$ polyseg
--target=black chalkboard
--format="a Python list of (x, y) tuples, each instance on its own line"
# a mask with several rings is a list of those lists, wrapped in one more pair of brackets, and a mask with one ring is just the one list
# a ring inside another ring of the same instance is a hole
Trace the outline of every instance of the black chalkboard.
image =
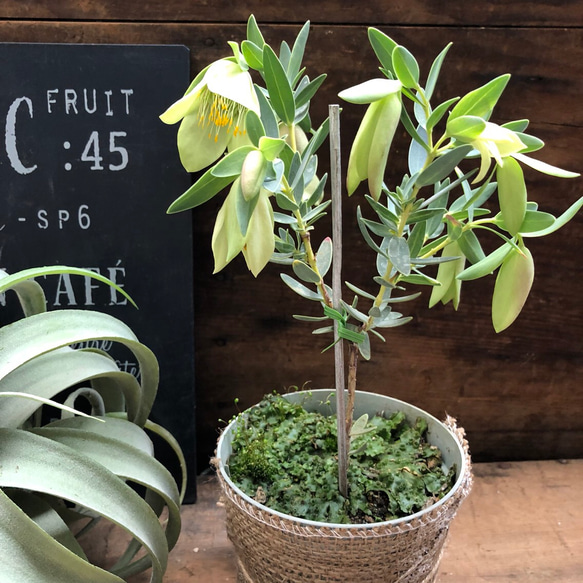
[[(175, 144), (175, 128), (162, 125), (157, 116), (182, 93), (189, 80), (189, 52), (184, 46), (90, 45), (84, 44), (0, 44), (0, 125), (4, 125), (4, 139), (0, 146), (0, 266), (10, 273), (29, 267), (58, 264), (95, 269), (124, 287), (140, 307), (138, 311), (109, 287), (83, 278), (49, 277), (42, 283), (51, 309), (62, 307), (87, 308), (108, 312), (130, 325), (140, 340), (154, 351), (160, 361), (161, 381), (152, 419), (170, 429), (181, 444), (189, 463), (189, 502), (195, 497), (195, 462), (192, 268), (192, 221), (188, 214), (168, 216), (164, 212), (175, 196), (189, 186), (189, 178), (179, 165)], [(127, 355), (114, 355), (128, 371), (135, 367)], [(0, 318), (10, 311), (10, 304), (0, 311)]]

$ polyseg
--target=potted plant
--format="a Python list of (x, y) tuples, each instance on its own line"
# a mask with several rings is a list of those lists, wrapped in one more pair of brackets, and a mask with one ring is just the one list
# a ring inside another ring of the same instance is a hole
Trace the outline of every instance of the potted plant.
[[(330, 107), (330, 118), (314, 128), (308, 109), (326, 75), (310, 79), (301, 66), (309, 31), (307, 22), (292, 45), (282, 42), (278, 53), (267, 43), (252, 15), (242, 44), (229, 43), (234, 54), (211, 64), (197, 75), (183, 97), (160, 116), (164, 123), (180, 123), (177, 136), (179, 154), (186, 170), (200, 173), (193, 185), (168, 208), (171, 214), (201, 205), (231, 186), (217, 214), (212, 239), (216, 273), (241, 253), (255, 277), (271, 261), (290, 268), (280, 277), (292, 290), (320, 307), (317, 313), (293, 316), (300, 320), (321, 323), (316, 334), (334, 334), (336, 389), (272, 397), (234, 419), (219, 440), (216, 463), (227, 509), (227, 529), (238, 554), (240, 582), (307, 581), (433, 582), (449, 523), (471, 485), (470, 457), (462, 432), (450, 418), (444, 424), (410, 405), (355, 390), (359, 358), (371, 358), (371, 339), (384, 340), (385, 330), (411, 321), (398, 306), (420, 295), (406, 290), (410, 285), (430, 288), (429, 306), (451, 303), (457, 309), (462, 283), (497, 272), (492, 302), (492, 322), (497, 333), (512, 325), (527, 298), (534, 278), (534, 262), (526, 244), (529, 238), (551, 234), (571, 219), (583, 204), (582, 197), (558, 217), (542, 211), (527, 196), (522, 165), (562, 178), (578, 176), (530, 157), (544, 143), (527, 132), (527, 119), (499, 125), (489, 120), (510, 76), (504, 74), (465, 95), (435, 105), (431, 101), (449, 45), (437, 55), (423, 84), (418, 63), (412, 53), (376, 28), (368, 29), (368, 38), (380, 63), (380, 76), (339, 93), (344, 101), (368, 106), (351, 148), (346, 180), (349, 195), (366, 182), (368, 211), (357, 210), (356, 222), (366, 242), (377, 255), (371, 270), (371, 288), (364, 290), (346, 281), (353, 301), (341, 300), (339, 276), (340, 253), (338, 107)], [(398, 184), (386, 185), (384, 176), (393, 137), (399, 125), (409, 134), (408, 171)], [(332, 198), (325, 196), (327, 177), (318, 175), (318, 151), (330, 133)], [(333, 202), (333, 237), (316, 237), (315, 224)], [(482, 235), (490, 235), (495, 249), (486, 255), (481, 242)], [(343, 341), (347, 343), (347, 382), (344, 390)], [(332, 265), (332, 286), (324, 281)], [(372, 483), (381, 473), (386, 481)], [(336, 413), (335, 423), (325, 421)]]
[[(107, 279), (90, 271), (61, 266), (25, 270), (10, 275), (0, 271), (0, 293), (16, 293), (25, 317), (0, 327), (0, 579), (8, 583), (81, 581), (98, 583), (121, 582), (131, 575), (151, 567), (151, 581), (161, 583), (170, 551), (176, 542), (180, 531), (180, 505), (184, 492), (185, 461), (176, 440), (164, 429), (148, 419), (158, 386), (158, 364), (155, 356), (124, 323), (109, 315), (89, 310), (47, 310), (44, 292), (34, 278), (65, 273), (95, 278), (114, 287), (132, 301), (123, 290)], [(131, 537), (127, 550), (120, 554), (119, 561), (107, 570), (89, 561), (78, 539), (102, 518), (106, 518), (123, 528)], [(168, 442), (177, 454), (182, 469), (183, 483), (181, 493), (172, 475), (154, 456), (152, 440), (146, 430), (156, 433)], [(95, 347), (101, 341), (123, 345), (134, 354), (140, 366), (140, 379), (120, 369), (109, 354)], [(164, 511), (165, 523), (159, 519)]]

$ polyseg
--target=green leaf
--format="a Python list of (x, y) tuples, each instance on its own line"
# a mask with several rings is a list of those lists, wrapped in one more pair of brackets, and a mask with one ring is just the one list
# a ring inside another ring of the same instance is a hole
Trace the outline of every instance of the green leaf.
[(498, 101), (510, 78), (510, 74), (506, 74), (497, 77), (481, 87), (470, 92), (463, 97), (456, 105), (448, 118), (452, 120), (457, 117), (470, 115), (485, 118), (487, 118)]
[(296, 108), (299, 108), (308, 103), (318, 90), (326, 78), (326, 74), (322, 74), (301, 88), (295, 95), (295, 100)]
[(432, 64), (428, 77), (425, 89), (426, 99), (430, 100), (433, 94), (442, 65), (445, 58), (449, 50), (452, 45), (451, 41), (440, 53), (436, 58)]
[(309, 266), (305, 263), (299, 260), (293, 260), (292, 267), (294, 272), (298, 278), (307, 283), (319, 283), (321, 279), (320, 275), (316, 272)]
[(444, 154), (433, 161), (417, 178), (416, 184), (421, 187), (436, 183), (449, 175), (455, 168), (469, 153), (473, 148), (469, 145), (462, 145), (448, 151)]
[(291, 84), (298, 74), (301, 68), (301, 64), (303, 59), (310, 28), (310, 23), (308, 20), (302, 27), (296, 38), (292, 49), (287, 71), (288, 78)]
[(480, 261), (467, 268), (457, 275), (457, 278), (463, 281), (468, 281), (477, 279), (493, 273), (502, 263), (506, 257), (513, 248), (510, 243), (505, 243)]
[(266, 135), (266, 131), (260, 118), (253, 110), (249, 110), (246, 115), (246, 122), (245, 120), (247, 134), (250, 140), (255, 147), (258, 147), (260, 139)]
[(525, 236), (532, 237), (539, 237), (548, 235), (556, 231), (572, 219), (583, 206), (583, 196), (574, 203), (563, 213), (558, 217), (556, 219), (552, 225), (544, 229), (537, 231), (525, 233)]
[(534, 278), (534, 263), (530, 251), (522, 245), (519, 251), (513, 248), (503, 261), (496, 279), (492, 301), (492, 320), (495, 331), (500, 332), (510, 326), (522, 310), (530, 291)]
[(448, 100), (442, 103), (434, 109), (427, 120), (426, 125), (427, 132), (435, 127), (443, 117), (447, 111), (459, 98), (457, 97)]
[(525, 217), (527, 201), (527, 192), (523, 172), (518, 162), (511, 157), (507, 157), (504, 161), (504, 166), (497, 166), (498, 199), (499, 199), (501, 215), (506, 229), (513, 237), (519, 232)]
[(531, 236), (531, 233), (535, 233), (549, 228), (553, 226), (557, 219), (552, 214), (540, 211), (532, 210), (527, 209), (524, 220), (520, 228), (520, 234), (527, 236)]
[(265, 44), (263, 54), (265, 82), (269, 93), (271, 105), (281, 120), (288, 125), (293, 123), (295, 116), (295, 108), (293, 92), (285, 71), (281, 63), (269, 45)]
[(276, 115), (272, 106), (263, 92), (256, 86), (256, 94), (260, 108), (260, 117), (265, 130), (265, 135), (274, 138), (279, 138), (280, 136), (278, 120), (277, 121)]
[(242, 146), (231, 152), (221, 159), (216, 165), (212, 167), (210, 171), (212, 175), (217, 178), (228, 178), (233, 179), (240, 175), (244, 161), (248, 154), (256, 149), (252, 146)]
[(419, 84), (419, 66), (414, 56), (403, 46), (397, 45), (392, 52), (392, 60), (393, 68), (399, 80), (405, 88), (418, 88)]
[(458, 239), (457, 242), (464, 256), (473, 264), (475, 264), (485, 259), (485, 255), (483, 251), (480, 243), (477, 237), (473, 231), (469, 230), (464, 232)]
[(447, 123), (447, 134), (455, 138), (464, 141), (472, 141), (479, 137), (486, 127), (486, 121), (481, 117), (469, 115), (465, 115), (454, 118), (450, 118)]
[(394, 74), (395, 72), (393, 67), (392, 54), (394, 50), (398, 45), (389, 37), (386, 34), (375, 28), (369, 27), (368, 30), (368, 35), (369, 41), (377, 57), (384, 68)]
[(419, 253), (423, 245), (425, 236), (426, 224), (423, 222), (417, 222), (412, 229), (407, 239), (407, 243), (409, 248), (410, 257), (416, 257)]
[(521, 162), (542, 173), (561, 178), (574, 178), (580, 176), (579, 173), (568, 171), (524, 155), (520, 153), (514, 153), (512, 156)]
[(241, 50), (244, 58), (248, 65), (252, 68), (256, 70), (262, 70), (263, 66), (263, 50), (259, 46), (252, 42), (248, 40), (244, 40), (241, 44)]
[(248, 17), (247, 26), (246, 35), (247, 33), (247, 39), (262, 49), (265, 43), (264, 38), (258, 26), (255, 16), (252, 14)]
[(212, 198), (233, 182), (234, 177), (230, 176), (226, 177), (217, 177), (212, 174), (213, 167), (204, 173), (193, 185), (171, 204), (167, 211), (168, 214), (173, 214), (194, 208), (206, 202)]

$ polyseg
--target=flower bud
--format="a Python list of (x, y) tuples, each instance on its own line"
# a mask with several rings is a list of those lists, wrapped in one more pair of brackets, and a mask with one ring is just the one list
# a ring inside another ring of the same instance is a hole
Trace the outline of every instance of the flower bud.
[(246, 155), (242, 166), (241, 175), (241, 191), (246, 201), (249, 201), (258, 195), (264, 180), (267, 166), (267, 161), (261, 150), (253, 150)]

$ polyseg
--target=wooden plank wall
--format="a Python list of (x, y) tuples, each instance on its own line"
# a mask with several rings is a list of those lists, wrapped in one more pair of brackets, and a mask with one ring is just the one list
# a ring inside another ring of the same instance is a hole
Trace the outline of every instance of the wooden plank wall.
[[(494, 116), (500, 122), (526, 117), (533, 120), (531, 130), (545, 140), (544, 160), (583, 172), (583, 31), (583, 3), (576, 0), (453, 2), (430, 0), (345, 2), (303, 0), (234, 2), (226, 0), (147, 0), (139, 3), (99, 0), (0, 0), (0, 42), (41, 42), (183, 44), (191, 47), (193, 75), (209, 62), (227, 54), (226, 41), (242, 39), (248, 14), (254, 12), (269, 43), (292, 39), (305, 19), (313, 22), (306, 63), (309, 74), (329, 73), (319, 104), (312, 109), (314, 122), (321, 122), (339, 90), (375, 75), (376, 62), (366, 40), (366, 26), (377, 26), (416, 53), (425, 72), (434, 57), (449, 40), (455, 42), (436, 96), (442, 100), (473, 88), (504, 72), (513, 72), (511, 83)], [(448, 411), (467, 429), (476, 460), (505, 460), (580, 457), (583, 453), (583, 414), (582, 268), (583, 216), (578, 217), (559, 234), (530, 244), (538, 266), (533, 292), (520, 319), (510, 330), (497, 336), (490, 327), (489, 308), (493, 279), (465, 285), (460, 311), (452, 318), (452, 307), (427, 309), (428, 294), (405, 310), (416, 315), (414, 323), (394, 331), (385, 345), (375, 343), (373, 360), (360, 367), (360, 388), (393, 395), (412, 402), (441, 417)], [(228, 419), (236, 410), (234, 399), (245, 409), (265, 392), (310, 381), (313, 387), (332, 386), (332, 353), (320, 354), (322, 340), (309, 334), (309, 326), (292, 320), (291, 313), (306, 313), (311, 308), (280, 283), (277, 266), (271, 266), (256, 281), (238, 259), (219, 275), (213, 277), (210, 238), (216, 203), (194, 211), (197, 413), (199, 468), (203, 470), (214, 448), (219, 419)], [(368, 286), (371, 254), (359, 238), (352, 219), (359, 200), (354, 196), (346, 205), (344, 277), (359, 286)], [(583, 193), (582, 180), (562, 181), (527, 172), (531, 193), (544, 209), (558, 214)], [(342, 117), (345, 146), (350, 142), (363, 109), (346, 105)], [(403, 147), (398, 140), (391, 157), (395, 176), (402, 168)], [(161, 192), (169, 202), (179, 193)]]

